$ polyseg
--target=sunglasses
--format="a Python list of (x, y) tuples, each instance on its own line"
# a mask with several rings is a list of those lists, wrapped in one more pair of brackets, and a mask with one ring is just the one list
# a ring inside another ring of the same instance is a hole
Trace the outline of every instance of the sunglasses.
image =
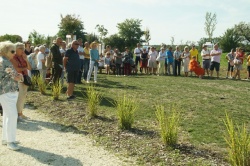
[(16, 52), (13, 50), (9, 51), (13, 54)]
[(73, 44), (76, 45), (80, 45), (78, 44)]

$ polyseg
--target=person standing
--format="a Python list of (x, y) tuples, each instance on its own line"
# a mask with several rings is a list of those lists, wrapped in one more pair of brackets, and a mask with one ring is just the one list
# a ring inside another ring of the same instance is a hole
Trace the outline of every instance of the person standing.
[(149, 69), (149, 73), (151, 73), (155, 75), (156, 75), (157, 65), (156, 59), (158, 55), (158, 53), (155, 49), (155, 47), (151, 47), (151, 50), (148, 55), (149, 56), (148, 65)]
[(87, 42), (85, 42), (84, 45), (85, 46), (83, 51), (84, 59), (84, 65), (83, 63), (84, 71), (83, 76), (85, 81), (87, 80), (88, 70), (89, 72), (90, 60), (90, 50), (89, 43)]
[(79, 45), (78, 50), (78, 52), (80, 60), (80, 68), (78, 76), (77, 83), (80, 84), (82, 83), (81, 80), (83, 76), (84, 61), (84, 52), (82, 40), (80, 37), (78, 40)]
[(25, 49), (24, 52), (27, 56), (31, 54), (32, 52), (33, 54), (33, 49), (32, 49), (30, 41), (26, 41), (24, 44), (26, 45), (24, 45)]
[(79, 74), (80, 64), (80, 60), (78, 52), (79, 42), (76, 40), (75, 39), (72, 43), (71, 47), (72, 48), (67, 50), (63, 59), (64, 70), (67, 72), (67, 84), (68, 82), (67, 90), (66, 95), (67, 93), (67, 100), (70, 100), (75, 98), (74, 94), (73, 96), (74, 88), (74, 87), (77, 82), (78, 74)]
[(166, 55), (165, 48), (163, 47), (161, 47), (161, 51), (160, 51), (158, 56), (156, 60), (158, 63), (158, 77), (160, 75), (164, 75), (165, 67), (165, 61)]
[[(192, 49), (190, 51), (190, 58), (193, 58), (191, 57), (196, 56), (196, 61), (199, 63), (198, 51), (195, 47), (195, 45), (192, 45)], [(192, 77), (192, 70), (190, 70), (191, 75)]]
[[(174, 58), (174, 64), (175, 62), (174, 66), (175, 66), (174, 74), (176, 77), (178, 73), (178, 76), (180, 76), (180, 72), (181, 62), (181, 53), (178, 46), (176, 46), (176, 50), (174, 52), (174, 56), (173, 54)], [(177, 74), (177, 70), (178, 68), (178, 72)]]
[(87, 83), (89, 83), (90, 78), (92, 74), (93, 69), (94, 67), (94, 83), (97, 83), (97, 76), (99, 57), (99, 53), (97, 48), (97, 44), (99, 43), (95, 42), (92, 42), (90, 46), (91, 50), (90, 48), (90, 64), (88, 73), (87, 78)]
[(249, 80), (250, 78), (250, 53), (248, 53), (247, 62), (247, 80)]
[[(227, 70), (226, 77), (227, 78), (232, 78), (233, 77), (234, 63), (233, 64), (234, 58), (234, 52), (232, 48), (231, 51), (231, 52), (226, 55), (226, 59), (228, 60), (228, 66)], [(230, 77), (229, 76), (229, 71), (230, 73)]]
[(46, 74), (45, 59), (45, 52), (46, 48), (42, 45), (39, 47), (39, 52), (37, 56), (37, 63), (38, 61), (37, 66), (38, 71), (39, 69), (40, 77), (42, 77), (45, 82)]
[(171, 65), (172, 67), (172, 71), (174, 74), (174, 64), (173, 59), (174, 61), (173, 56), (172, 47), (169, 47), (169, 50), (167, 52), (165, 61), (167, 66), (167, 74), (170, 75), (171, 75), (170, 68)]
[[(144, 68), (145, 75), (146, 74), (148, 74), (148, 66), (147, 68), (148, 60), (148, 53), (146, 49), (147, 48), (143, 48), (143, 51), (140, 56), (141, 59), (140, 64), (141, 69), (142, 67), (142, 73)], [(164, 66), (165, 64), (165, 58), (164, 60)]]
[[(61, 56), (64, 57), (66, 52), (66, 42), (64, 41), (63, 40), (61, 46), (60, 50)], [(64, 84), (64, 80), (65, 70), (63, 70), (60, 78), (60, 82), (63, 87)]]
[(131, 61), (133, 61), (133, 56), (129, 49), (126, 47), (125, 48), (125, 52), (123, 53), (124, 59), (123, 61), (124, 65), (123, 63), (124, 67), (124, 76), (128, 76), (131, 75)]
[(18, 74), (15, 69), (12, 63), (13, 62), (15, 62), (14, 57), (15, 50), (15, 46), (13, 43), (9, 42), (1, 42), (0, 45), (0, 75), (1, 79), (0, 84), (0, 105), (1, 103), (3, 109), (2, 130), (2, 145), (7, 145), (8, 148), (12, 150), (18, 150), (21, 148), (16, 144), (16, 140), (17, 118), (17, 109), (16, 105), (18, 97), (18, 87), (17, 82), (23, 81), (23, 77), (22, 74)]
[(185, 45), (184, 50), (184, 51), (182, 55), (183, 62), (184, 70), (185, 77), (188, 77), (189, 66), (190, 58), (190, 53), (187, 45), (186, 47)]
[[(138, 69), (138, 64), (140, 64), (140, 56), (142, 52), (141, 46), (140, 43), (137, 43), (137, 47), (134, 49), (135, 59), (135, 71), (137, 75), (137, 69), (138, 71), (137, 67)], [(140, 71), (142, 74), (142, 69), (140, 66)]]
[(31, 71), (29, 71), (29, 75), (30, 77), (34, 76), (38, 76), (39, 74), (39, 70), (37, 68), (37, 62), (38, 64), (37, 60), (37, 56), (39, 52), (39, 47), (35, 47), (34, 49), (34, 53), (32, 53), (29, 55), (28, 56), (28, 60), (31, 66)]
[(218, 47), (218, 44), (215, 44), (214, 47), (213, 51), (212, 49), (210, 54), (211, 58), (210, 73), (211, 78), (213, 75), (214, 67), (215, 69), (217, 74), (217, 78), (219, 78), (220, 62), (220, 60), (222, 52)]
[(60, 47), (62, 42), (62, 39), (61, 38), (57, 38), (56, 40), (56, 44), (55, 42), (50, 49), (52, 56), (52, 66), (53, 70), (52, 73), (53, 77), (52, 79), (53, 83), (58, 83), (60, 77), (61, 77), (63, 65), (62, 66), (63, 60), (63, 58), (60, 51)]
[(115, 57), (116, 71), (116, 76), (121, 76), (122, 72), (121, 71), (122, 58), (122, 54), (117, 50), (117, 52), (115, 52), (115, 56), (113, 57)]
[(211, 61), (210, 57), (210, 53), (208, 49), (207, 51), (207, 45), (203, 44), (201, 53), (202, 61), (202, 66), (205, 71), (207, 74), (208, 77), (209, 75), (210, 61)]

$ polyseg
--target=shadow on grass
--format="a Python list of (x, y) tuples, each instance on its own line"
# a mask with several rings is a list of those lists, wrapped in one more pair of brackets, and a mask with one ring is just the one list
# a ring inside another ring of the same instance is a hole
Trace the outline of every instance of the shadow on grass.
[(100, 106), (114, 107), (115, 107), (115, 100), (111, 98), (107, 97), (102, 97), (102, 99), (100, 103)]
[(46, 165), (52, 165), (56, 166), (63, 165), (77, 165), (81, 166), (83, 165), (81, 161), (72, 157), (64, 157), (64, 156), (53, 153), (48, 152), (40, 150), (28, 148), (23, 146), (19, 152), (32, 157), (35, 159), (39, 162)]
[(132, 133), (140, 136), (144, 136), (155, 137), (157, 134), (157, 132), (150, 130), (142, 129), (134, 128), (129, 129), (131, 130), (126, 130)]
[(103, 79), (99, 82), (101, 82), (101, 84), (97, 84), (98, 87), (107, 88), (118, 88), (133, 89), (138, 89), (138, 86), (129, 85), (125, 84), (120, 81), (120, 82), (113, 81), (105, 79)]
[(106, 117), (102, 116), (98, 116), (98, 115), (94, 117), (95, 119), (100, 120), (104, 122), (113, 122), (116, 120)]

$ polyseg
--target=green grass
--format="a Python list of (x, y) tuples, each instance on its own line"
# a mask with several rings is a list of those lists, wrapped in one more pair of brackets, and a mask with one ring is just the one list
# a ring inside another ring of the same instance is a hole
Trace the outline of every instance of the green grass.
[[(87, 97), (81, 98), (82, 94), (86, 94), (87, 84), (75, 86), (76, 100), (68, 102), (65, 97), (58, 101), (54, 102), (47, 100), (48, 97), (31, 92), (28, 96), (28, 102), (32, 102), (40, 109), (46, 109), (47, 113), (52, 116), (61, 123), (68, 125), (72, 125), (92, 135), (101, 144), (117, 152), (130, 156), (136, 157), (139, 164), (145, 165), (146, 163), (150, 165), (171, 163), (178, 165), (185, 165), (184, 160), (187, 163), (202, 163), (200, 165), (214, 165), (211, 163), (216, 163), (219, 165), (225, 164), (226, 152), (227, 145), (224, 139), (226, 128), (223, 121), (225, 118), (225, 110), (230, 114), (235, 123), (241, 125), (244, 121), (249, 132), (250, 128), (249, 122), (250, 114), (249, 101), (250, 89), (249, 82), (245, 81), (224, 79), (199, 79), (195, 77), (154, 76), (150, 75), (143, 75), (127, 77), (116, 77), (112, 75), (98, 74), (98, 83), (94, 88), (102, 95), (102, 100), (100, 104), (97, 118), (88, 121), (84, 120), (87, 115), (83, 108), (86, 107)], [(161, 142), (155, 113), (155, 104), (161, 104), (168, 105), (176, 104), (180, 111), (181, 118), (178, 145), (176, 148), (179, 152), (178, 155), (174, 152), (165, 148)], [(125, 93), (134, 98), (140, 104), (135, 114), (133, 128), (128, 131), (120, 131), (117, 124), (116, 109), (112, 103)], [(226, 73), (226, 61), (223, 54), (221, 65), (220, 77), (225, 77)], [(37, 101), (38, 96), (43, 99)], [(247, 75), (244, 70), (243, 76)], [(48, 104), (54, 105), (49, 108)]]

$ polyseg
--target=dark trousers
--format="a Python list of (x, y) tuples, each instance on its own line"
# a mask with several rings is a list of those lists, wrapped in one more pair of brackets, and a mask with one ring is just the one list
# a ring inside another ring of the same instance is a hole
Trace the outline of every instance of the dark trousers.
[(87, 80), (88, 70), (89, 72), (90, 59), (84, 59), (83, 65), (84, 71), (84, 80)]
[(131, 75), (131, 67), (130, 63), (125, 63), (124, 66), (124, 75)]
[(58, 83), (62, 73), (62, 68), (57, 64), (55, 64), (52, 72), (53, 76), (52, 80), (54, 84), (55, 83)]
[[(139, 63), (140, 66), (140, 60), (141, 62), (140, 56), (136, 56), (135, 61), (135, 66), (137, 69)], [(140, 68), (140, 72), (142, 72), (141, 66)], [(137, 70), (136, 69), (136, 71), (137, 71)]]
[(80, 59), (80, 69), (78, 74), (77, 83), (81, 83), (81, 79), (83, 74), (84, 63), (84, 59)]
[(39, 70), (31, 70), (31, 76), (39, 76), (40, 75)]
[(178, 70), (178, 75), (180, 75), (180, 73), (181, 61), (179, 60), (180, 61), (176, 60), (175, 61), (175, 69), (174, 74), (176, 77), (177, 73), (177, 68)]
[(121, 75), (121, 64), (116, 64), (116, 75)]

